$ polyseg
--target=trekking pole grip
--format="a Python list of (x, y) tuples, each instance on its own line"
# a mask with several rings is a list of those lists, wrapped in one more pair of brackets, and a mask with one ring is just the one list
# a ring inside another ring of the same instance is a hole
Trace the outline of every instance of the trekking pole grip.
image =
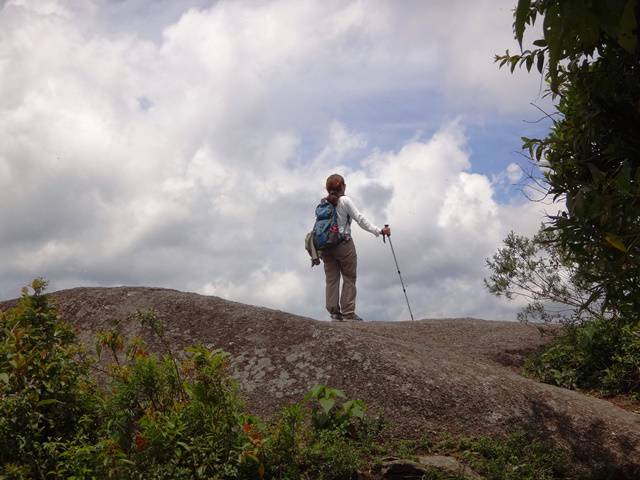
[[(383, 230), (382, 236), (383, 234), (383, 243), (386, 243), (386, 235)], [(385, 224), (384, 227), (386, 230), (389, 226), (389, 224)]]

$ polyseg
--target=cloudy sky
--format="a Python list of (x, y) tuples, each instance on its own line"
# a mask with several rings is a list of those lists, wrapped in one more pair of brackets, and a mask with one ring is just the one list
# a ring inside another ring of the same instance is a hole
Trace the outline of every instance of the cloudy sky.
[[(324, 319), (324, 275), (320, 267), (312, 269), (302, 243), (311, 226), (326, 176), (337, 171), (346, 177), (349, 194), (371, 222), (392, 225), (394, 245), (416, 318), (467, 316), (513, 320), (519, 307), (491, 297), (483, 290), (484, 259), (493, 253), (509, 230), (531, 234), (542, 219), (544, 205), (528, 202), (520, 192), (520, 135), (541, 135), (547, 128), (530, 102), (541, 104), (539, 75), (498, 70), (491, 57), (515, 46), (511, 31), (513, 0), (443, 1), (311, 0), (0, 0), (0, 298), (12, 298), (35, 276), (48, 277), (52, 290), (77, 286), (146, 285), (193, 291)], [(370, 320), (409, 318), (389, 245), (354, 227), (359, 261), (358, 312)]]

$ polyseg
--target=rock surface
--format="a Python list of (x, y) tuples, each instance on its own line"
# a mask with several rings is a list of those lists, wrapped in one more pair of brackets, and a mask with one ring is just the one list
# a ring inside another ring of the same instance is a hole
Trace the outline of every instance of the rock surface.
[(428, 456), (422, 456), (418, 457), (419, 463), (426, 466), (433, 467), (446, 471), (450, 473), (457, 474), (471, 480), (484, 480), (481, 476), (462, 463), (454, 457), (439, 455), (430, 455)]
[[(381, 408), (390, 424), (389, 435), (401, 438), (417, 438), (442, 432), (470, 435), (504, 435), (519, 429), (536, 432), (553, 439), (573, 451), (574, 461), (586, 464), (611, 462), (627, 465), (632, 478), (640, 478), (640, 416), (622, 409), (606, 401), (534, 381), (520, 375), (516, 370), (527, 354), (540, 346), (543, 341), (535, 327), (518, 323), (465, 319), (425, 320), (410, 322), (328, 323), (273, 310), (227, 301), (220, 298), (157, 288), (118, 287), (114, 288), (77, 288), (50, 294), (65, 319), (79, 327), (82, 340), (92, 345), (92, 333), (122, 320), (125, 333), (138, 334), (140, 327), (125, 319), (136, 310), (154, 308), (166, 322), (168, 335), (177, 351), (198, 341), (212, 348), (221, 348), (233, 354), (232, 369), (252, 410), (261, 415), (269, 415), (284, 404), (299, 400), (304, 393), (319, 382), (342, 389), (351, 397), (361, 398), (374, 408)], [(12, 302), (5, 302), (0, 309), (6, 308)]]
[(420, 480), (428, 473), (427, 468), (420, 464), (419, 463), (406, 460), (393, 460), (391, 461), (385, 462), (382, 468), (382, 478), (385, 480)]
[(451, 473), (468, 480), (484, 480), (484, 477), (482, 477), (453, 457), (441, 455), (420, 456), (417, 462), (401, 459), (388, 459), (382, 463), (381, 474), (383, 480), (422, 480), (428, 473), (435, 471)]

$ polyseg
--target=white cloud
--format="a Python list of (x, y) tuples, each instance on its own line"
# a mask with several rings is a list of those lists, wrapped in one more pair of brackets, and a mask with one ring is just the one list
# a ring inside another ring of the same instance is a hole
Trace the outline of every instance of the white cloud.
[(521, 180), (523, 176), (523, 172), (521, 167), (518, 164), (512, 163), (507, 166), (506, 171), (507, 177), (512, 184)]
[(492, 176), (491, 182), (494, 188), (502, 192), (508, 192), (513, 187), (519, 185), (523, 187), (527, 184), (523, 167), (515, 163), (509, 163), (505, 169), (497, 174)]
[[(90, 29), (109, 6), (101, 2), (33, 2), (10, 0), (0, 12), (0, 203), (9, 206), (0, 211), (1, 296), (10, 296), (33, 276), (46, 275), (57, 288), (74, 285), (151, 284), (205, 292), (322, 317), (323, 272), (310, 269), (301, 245), (327, 175), (340, 170), (347, 178), (350, 192), (374, 222), (393, 224), (394, 240), (417, 314), (508, 316), (513, 310), (489, 298), (482, 289), (483, 264), (514, 221), (526, 232), (538, 223), (535, 206), (499, 203), (494, 197), (496, 184), (473, 171), (461, 122), (447, 122), (428, 140), (412, 139), (394, 151), (379, 150), (375, 139), (339, 118), (342, 105), (380, 93), (425, 88), (455, 104), (478, 98), (469, 108), (502, 112), (527, 108), (513, 99), (528, 95), (536, 79), (508, 79), (491, 64), (490, 50), (510, 41), (510, 0), (494, 11), (493, 2), (422, 3), (315, 1), (220, 1), (206, 9), (191, 9), (162, 31), (156, 42), (134, 34)], [(355, 233), (361, 262), (359, 286), (362, 313), (373, 318), (403, 317), (403, 298), (387, 247), (371, 237)], [(461, 28), (453, 40), (447, 16), (454, 13)], [(314, 158), (305, 158), (309, 141), (316, 145)]]

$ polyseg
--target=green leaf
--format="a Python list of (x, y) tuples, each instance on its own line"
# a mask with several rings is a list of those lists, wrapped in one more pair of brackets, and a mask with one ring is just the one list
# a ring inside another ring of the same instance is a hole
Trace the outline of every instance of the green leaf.
[(363, 402), (359, 400), (350, 400), (343, 405), (343, 409), (344, 413), (348, 415), (349, 417), (353, 417), (363, 419), (365, 414), (365, 411)]
[(628, 163), (624, 162), (620, 171), (615, 178), (615, 184), (618, 189), (622, 192), (629, 194), (631, 193), (633, 187), (631, 181), (631, 170)]
[(510, 66), (510, 72), (513, 73), (517, 64), (520, 59), (520, 56), (514, 56), (510, 58), (511, 65)]
[(304, 401), (308, 401), (315, 398), (318, 398), (323, 391), (325, 387), (321, 384), (317, 384), (305, 395), (304, 400)]
[(534, 59), (533, 54), (530, 54), (530, 55), (526, 57), (526, 68), (529, 73), (533, 64)]
[(521, 49), (522, 47), (523, 36), (525, 29), (525, 25), (527, 17), (531, 4), (531, 0), (519, 0), (515, 13), (515, 19), (514, 26), (515, 36), (518, 41)]
[(558, 93), (559, 82), (558, 81), (558, 64), (561, 58), (563, 47), (562, 42), (563, 38), (562, 23), (558, 5), (552, 5), (548, 10), (544, 19), (544, 31), (545, 39), (549, 45), (548, 49), (549, 55), (548, 62), (549, 74), (551, 82), (551, 91)]
[(544, 66), (544, 55), (543, 51), (539, 51), (537, 55), (537, 68), (540, 74), (542, 74)]
[(350, 411), (352, 416), (357, 418), (364, 419), (365, 413), (364, 409), (361, 406), (357, 405)]
[(338, 389), (334, 389), (335, 396), (339, 397), (340, 398), (346, 398), (346, 396), (344, 392), (342, 390)]
[[(569, 208), (569, 202), (568, 207), (571, 214), (580, 216), (584, 215), (585, 206), (585, 202), (584, 195), (582, 189), (577, 192), (577, 193), (573, 198), (572, 207), (573, 208)], [(568, 194), (567, 200), (573, 197), (569, 195)]]
[(330, 398), (322, 398), (318, 400), (318, 401), (324, 412), (327, 413), (332, 409), (335, 404), (336, 403), (334, 399)]
[(537, 39), (539, 40), (535, 40), (533, 43), (534, 46), (542, 47), (546, 47), (547, 46), (547, 42), (543, 39)]
[(593, 163), (589, 162), (588, 164), (587, 162), (587, 167), (591, 173), (593, 178), (595, 179), (599, 178), (600, 179), (604, 179), (606, 176), (606, 174), (596, 166)]
[(6, 384), (10, 383), (9, 382), (9, 376), (7, 373), (3, 372), (4, 373), (0, 373), (0, 381), (4, 382)]
[(609, 233), (605, 235), (605, 239), (610, 245), (624, 253), (627, 253), (627, 249), (623, 242), (619, 237), (612, 233)]
[(53, 404), (60, 404), (64, 403), (56, 399), (43, 399), (45, 400), (41, 400), (36, 404), (38, 407), (45, 406)]
[(187, 451), (191, 451), (191, 447), (187, 444), (186, 443), (181, 441), (177, 441), (176, 444), (181, 446)]
[(637, 46), (637, 38), (635, 31), (637, 27), (637, 19), (635, 15), (637, 0), (628, 0), (621, 15), (618, 30), (617, 40), (622, 47), (630, 53), (635, 53)]

